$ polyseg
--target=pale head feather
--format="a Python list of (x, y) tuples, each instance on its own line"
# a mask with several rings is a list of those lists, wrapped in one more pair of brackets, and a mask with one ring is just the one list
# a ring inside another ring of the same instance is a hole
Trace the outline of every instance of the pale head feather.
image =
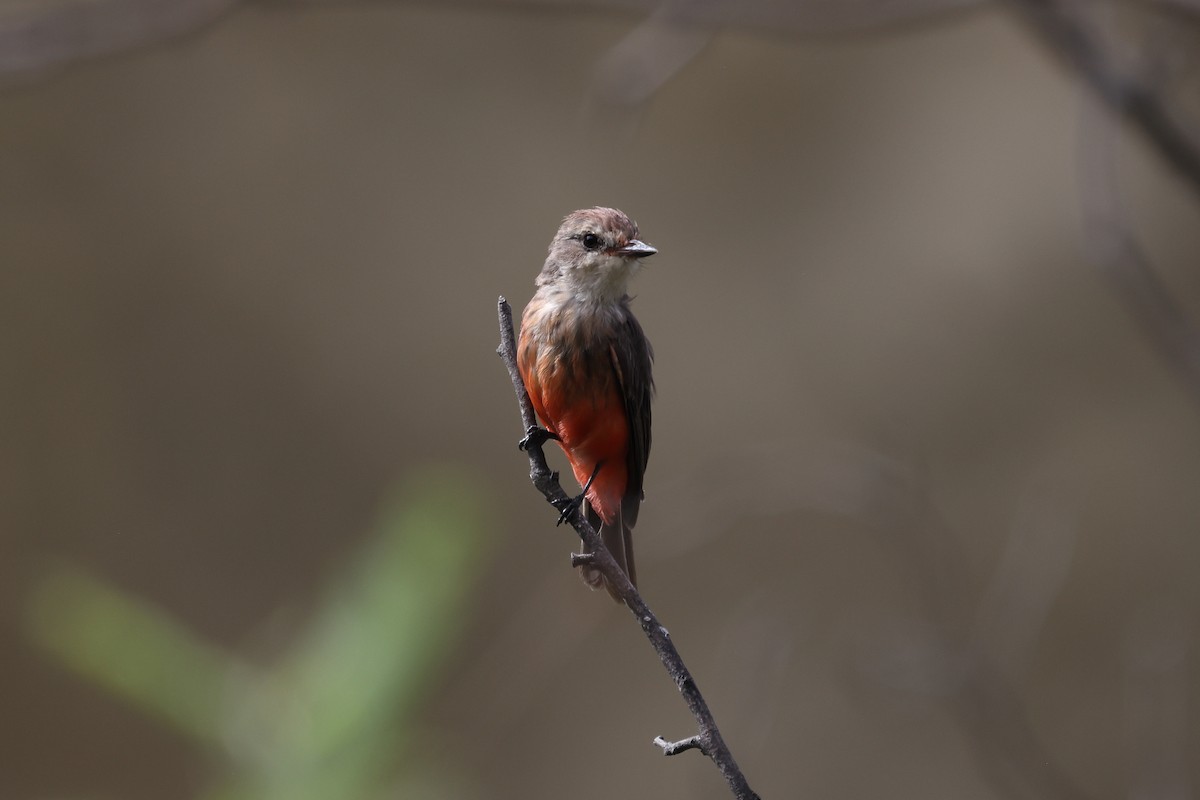
[[(655, 251), (639, 241), (638, 225), (618, 209), (600, 207), (573, 211), (563, 221), (551, 243), (545, 264), (536, 281), (537, 287), (553, 287), (570, 293), (580, 300), (604, 304), (617, 302), (626, 296), (629, 279), (640, 269), (642, 259)], [(639, 255), (620, 252), (633, 242), (646, 248)]]

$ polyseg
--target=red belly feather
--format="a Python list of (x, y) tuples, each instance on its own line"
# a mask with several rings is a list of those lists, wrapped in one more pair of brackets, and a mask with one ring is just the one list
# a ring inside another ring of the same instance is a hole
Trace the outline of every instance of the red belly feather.
[(571, 377), (598, 373), (591, 370), (530, 369), (535, 358), (520, 358), (520, 368), (535, 410), (547, 428), (557, 434), (580, 486), (585, 485), (599, 463), (603, 463), (586, 496), (593, 508), (608, 525), (616, 520), (627, 485), (627, 458), (629, 431), (623, 402), (616, 379), (605, 381), (605, 386), (591, 386), (574, 381)]

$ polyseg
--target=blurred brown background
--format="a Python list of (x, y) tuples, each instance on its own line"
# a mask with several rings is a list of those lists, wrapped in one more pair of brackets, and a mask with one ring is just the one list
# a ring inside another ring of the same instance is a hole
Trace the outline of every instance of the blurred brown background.
[[(464, 503), (483, 510), (444, 643), (402, 713), (390, 702), (367, 703), (404, 730), (361, 797), (548, 798), (728, 797), (718, 773), (695, 752), (665, 760), (649, 740), (690, 735), (693, 723), (635, 624), (603, 595), (588, 593), (566, 563), (574, 540), (528, 483), (516, 407), (496, 349), (495, 298), (506, 294), (519, 314), (559, 219), (575, 207), (612, 204), (630, 213), (660, 252), (636, 281), (636, 310), (657, 351), (654, 443), (638, 540), (641, 586), (694, 672), (751, 784), (764, 797), (1193, 797), (1200, 778), (1200, 404), (1091, 257), (1097, 232), (1086, 224), (1088, 148), (1107, 135), (1124, 217), (1182, 308), (1200, 308), (1200, 202), (1133, 130), (1112, 123), (1010, 10), (988, 6), (933, 17), (840, 19), (830, 26), (677, 28), (630, 9), (533, 5), (251, 4), (229, 9), (205, 24), (181, 24), (188, 35), (9, 73), (0, 96), (0, 553), (0, 798), (303, 797), (299, 788), (219, 790), (231, 772), (266, 770), (251, 744), (220, 722), (206, 741), (147, 709), (139, 670), (79, 667), (39, 621), (38, 599), (63, 569), (83, 574), (164, 624), (250, 670), (270, 670), (338, 596), (332, 588), (371, 546), (381, 503), (433, 471), (450, 469)], [(1194, 115), (1194, 16), (1116, 20), (1124, 44), (1171, 54), (1168, 94)], [(105, 633), (93, 644), (187, 692), (190, 674)], [(362, 740), (346, 737), (318, 773), (359, 751)], [(358, 667), (405, 650), (383, 641)], [(0, 21), (51, 7), (2, 5)], [(214, 714), (237, 716), (220, 688)], [(425, 591), (395, 605), (418, 609)]]

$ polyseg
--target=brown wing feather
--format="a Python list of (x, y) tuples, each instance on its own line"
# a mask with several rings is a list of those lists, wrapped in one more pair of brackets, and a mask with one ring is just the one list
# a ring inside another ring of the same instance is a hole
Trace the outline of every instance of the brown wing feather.
[(652, 372), (653, 350), (637, 320), (626, 304), (623, 308), (623, 318), (610, 349), (613, 365), (619, 382), (629, 428), (629, 447), (627, 457), (627, 489), (623, 504), (623, 514), (625, 525), (632, 528), (636, 523), (640, 502), (643, 498), (643, 480), (651, 446), (651, 403), (654, 392)]

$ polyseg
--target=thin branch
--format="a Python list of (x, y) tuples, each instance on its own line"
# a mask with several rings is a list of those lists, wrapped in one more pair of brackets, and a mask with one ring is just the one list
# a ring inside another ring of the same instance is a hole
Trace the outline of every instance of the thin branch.
[[(660, 737), (654, 739), (667, 756), (691, 749), (698, 749), (711, 759), (725, 778), (734, 796), (740, 800), (758, 800), (725, 743), (709, 708), (673, 643), (668, 631), (651, 611), (604, 545), (598, 533), (586, 520), (577, 507), (565, 518), (576, 531), (589, 553), (572, 557), (573, 563), (588, 563), (601, 572), (610, 586), (614, 588), (637, 620), (697, 722), (699, 733), (673, 744)], [(536, 416), (517, 366), (515, 341), (511, 308), (504, 297), (499, 297), (498, 310), (501, 342), (497, 351), (508, 370), (519, 405), (524, 431), (537, 427)], [(559, 483), (557, 473), (550, 470), (541, 445), (534, 440), (525, 448), (529, 459), (531, 481), (553, 507), (561, 512), (571, 500)]]

